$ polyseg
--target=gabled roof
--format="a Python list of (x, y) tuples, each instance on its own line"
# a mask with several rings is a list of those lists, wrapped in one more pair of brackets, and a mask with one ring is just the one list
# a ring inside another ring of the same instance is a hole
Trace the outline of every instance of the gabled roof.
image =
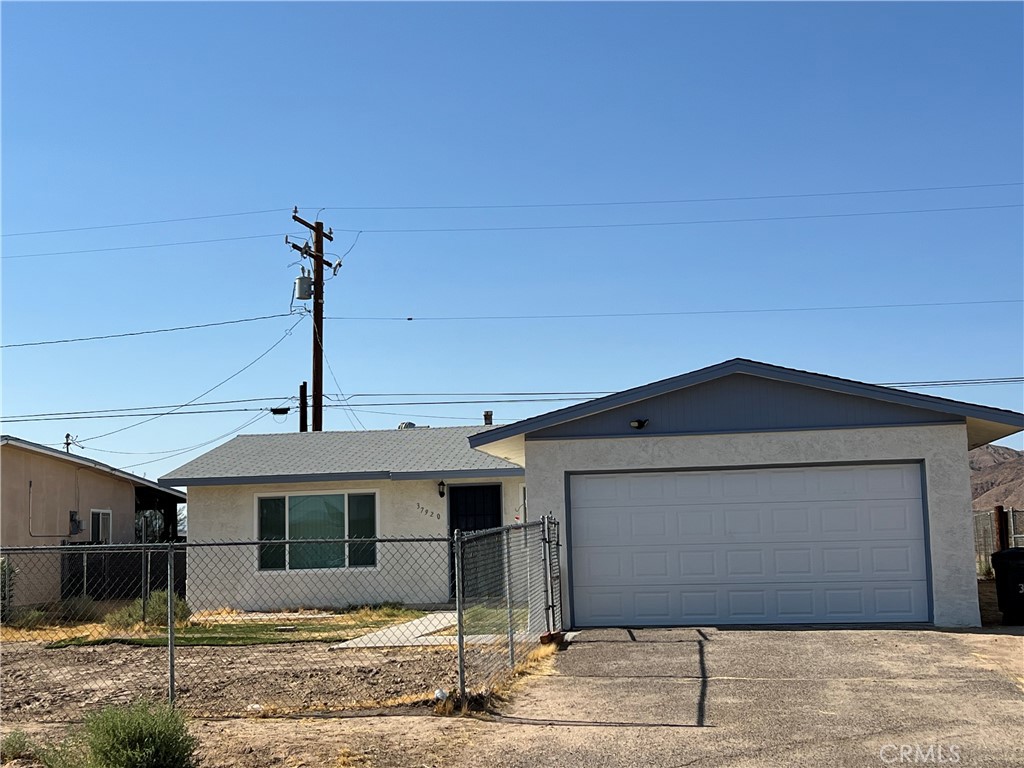
[(488, 429), (480, 426), (459, 427), (241, 435), (160, 478), (161, 485), (190, 486), (345, 480), (410, 479), (431, 479), (514, 476), (524, 474), (521, 467), (470, 448), (466, 439)]
[(1024, 413), (973, 404), (779, 366), (741, 358), (737, 358), (698, 370), (543, 414), (504, 426), (470, 437), (470, 445), (475, 449), (593, 415), (736, 374), (743, 374), (895, 404), (963, 418), (967, 421), (969, 432), (974, 431), (972, 443), (983, 444), (1024, 429)]
[(104, 472), (132, 483), (135, 487), (142, 487), (173, 496), (181, 502), (186, 502), (186, 493), (173, 489), (163, 487), (156, 482), (146, 479), (84, 456), (73, 454), (9, 435), (0, 435), (0, 445), (8, 445), (37, 453), (59, 460), (68, 462), (93, 469), (100, 472)]

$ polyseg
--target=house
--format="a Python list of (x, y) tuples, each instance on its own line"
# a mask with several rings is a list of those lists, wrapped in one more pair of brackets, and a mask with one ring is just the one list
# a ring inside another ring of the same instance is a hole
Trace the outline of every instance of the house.
[(479, 530), (525, 520), (524, 468), (469, 447), (468, 439), (487, 427), (416, 428), (407, 424), (400, 429), (351, 432), (314, 432), (239, 436), (160, 478), (161, 485), (189, 487), (189, 542), (199, 543), (321, 539), (421, 539), (404, 543), (251, 545), (189, 548), (187, 597), (193, 610), (267, 610), (395, 601), (414, 604), (447, 603), (451, 594), (449, 548), (446, 539), (455, 529)]
[(570, 627), (747, 624), (922, 622), (946, 626), (979, 625), (967, 450), (1024, 430), (1024, 414), (740, 359), (733, 360), (469, 436), (470, 446), (524, 468), (532, 510), (552, 511), (564, 530), (563, 616)]
[[(131, 543), (137, 541), (137, 520), (158, 521), (162, 529), (158, 538), (173, 539), (177, 533), (177, 505), (185, 501), (185, 494), (86, 457), (55, 449), (13, 436), (1, 435), (0, 440), (0, 542), (4, 548), (69, 544), (108, 544)], [(58, 553), (18, 555), (18, 567), (24, 572), (15, 595), (17, 604), (36, 604), (54, 601), (62, 596), (62, 563), (45, 561), (59, 559)]]

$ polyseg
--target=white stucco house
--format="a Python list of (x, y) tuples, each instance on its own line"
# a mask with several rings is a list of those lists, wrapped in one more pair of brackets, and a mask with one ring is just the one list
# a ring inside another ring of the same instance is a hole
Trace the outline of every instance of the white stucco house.
[[(1024, 414), (745, 360), (737, 359), (504, 426), (239, 437), (161, 479), (162, 484), (188, 486), (191, 540), (294, 539), (293, 513), (303, 537), (318, 529), (312, 518), (335, 515), (333, 532), (361, 536), (418, 536), (496, 524), (524, 518), (527, 487), (532, 518), (551, 513), (562, 523), (562, 613), (567, 628), (604, 626), (919, 623), (968, 627), (979, 623), (967, 450), (1024, 430)], [(252, 596), (308, 588), (319, 598), (318, 584), (367, 584), (366, 601), (428, 602), (443, 599), (449, 586), (443, 546), (438, 544), (436, 581), (423, 578), (422, 562), (407, 554), (409, 577), (395, 588), (396, 561), (387, 569), (392, 587), (371, 582), (371, 553), (349, 550), (347, 561), (320, 551), (294, 560), (279, 547), (263, 556), (239, 554), (235, 562), (189, 563), (189, 598), (244, 608), (263, 604)], [(330, 506), (306, 500), (318, 493), (334, 498)], [(217, 568), (231, 578), (201, 576)], [(444, 480), (449, 493), (441, 500), (437, 484)], [(372, 563), (383, 564), (380, 544)]]
[(194, 492), (189, 498), (188, 534), (190, 543), (262, 542), (328, 539), (406, 539), (402, 542), (329, 544), (249, 545), (189, 548), (188, 600), (193, 610), (271, 610), (384, 603), (435, 604), (448, 602), (451, 594), (450, 553), (446, 540), (454, 530), (480, 530), (525, 521), (524, 468), (469, 447), (468, 438), (487, 426), (253, 435), (240, 435), (161, 478), (161, 485), (186, 486)]

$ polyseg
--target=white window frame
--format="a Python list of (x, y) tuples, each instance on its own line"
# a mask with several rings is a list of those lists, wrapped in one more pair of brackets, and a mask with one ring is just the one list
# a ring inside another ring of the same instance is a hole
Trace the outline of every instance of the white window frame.
[[(90, 543), (107, 544), (112, 544), (112, 509), (90, 509), (89, 535)], [(106, 522), (106, 531), (107, 537), (105, 541), (101, 539), (99, 540), (93, 539), (96, 532), (102, 536), (104, 519)], [(94, 521), (97, 517), (98, 515), (99, 525), (99, 531), (94, 531)]]
[[(380, 538), (380, 494), (378, 489), (350, 489), (346, 490), (334, 489), (330, 490), (284, 492), (268, 492), (254, 494), (253, 509), (253, 538), (261, 543), (274, 544), (273, 540), (264, 541), (260, 539), (259, 522), (259, 501), (264, 498), (285, 498), (285, 541), (290, 541), (290, 514), (289, 497), (296, 496), (339, 495), (345, 496), (344, 509), (345, 538), (349, 538), (349, 514), (348, 495), (372, 495), (374, 499), (374, 513), (375, 535), (372, 541)], [(334, 572), (350, 570), (365, 571), (376, 571), (379, 567), (379, 556), (375, 556), (375, 566), (350, 566), (349, 548), (352, 544), (346, 544), (344, 567), (291, 569), (290, 564), (290, 547), (285, 544), (285, 567), (281, 569), (264, 569), (259, 567), (259, 549), (257, 549), (256, 568), (259, 573), (305, 573)], [(316, 542), (315, 539), (302, 541)]]

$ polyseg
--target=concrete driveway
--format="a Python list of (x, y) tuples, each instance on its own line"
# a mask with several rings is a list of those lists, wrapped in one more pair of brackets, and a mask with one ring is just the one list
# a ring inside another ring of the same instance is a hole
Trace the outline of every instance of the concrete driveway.
[(579, 633), (557, 657), (552, 675), (530, 679), (496, 721), (474, 729), (463, 756), (480, 765), (536, 766), (856, 766), (952, 764), (986, 766), (1024, 766), (1024, 639), (1019, 632), (994, 630), (960, 633), (916, 629), (798, 630), (592, 630)]

